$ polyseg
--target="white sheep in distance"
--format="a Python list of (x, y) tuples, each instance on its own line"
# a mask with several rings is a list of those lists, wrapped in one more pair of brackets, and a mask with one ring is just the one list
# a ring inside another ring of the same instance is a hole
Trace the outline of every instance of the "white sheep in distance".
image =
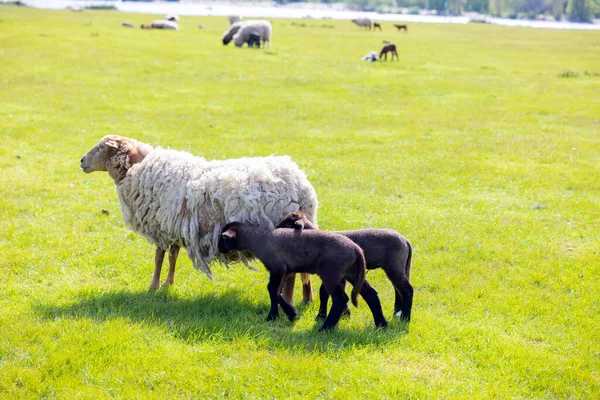
[(141, 25), (141, 29), (154, 29), (175, 30), (179, 30), (179, 25), (177, 22), (170, 20), (155, 20), (149, 25)]
[(257, 31), (262, 40), (263, 47), (270, 47), (270, 41), (272, 29), (272, 26), (270, 22), (265, 20), (248, 20), (241, 24), (240, 28), (237, 32), (233, 37), (234, 44), (238, 47), (241, 47), (243, 44), (248, 42), (252, 33)]
[(227, 17), (230, 24), (231, 25), (232, 25), (237, 22), (242, 21), (242, 17), (238, 15), (231, 15)]
[(369, 18), (357, 18), (359, 19), (354, 19), (350, 21), (352, 22), (359, 26), (367, 28), (367, 26), (370, 31), (372, 28), (373, 21)]
[[(143, 235), (148, 241), (156, 246), (154, 275), (149, 289), (159, 288), (160, 274), (166, 250), (170, 248), (169, 255), (170, 267), (168, 277), (162, 286), (173, 284), (175, 265), (180, 246), (186, 248), (194, 267), (201, 270), (212, 280), (212, 273), (208, 264), (216, 259), (226, 264), (235, 261), (241, 261), (248, 266), (247, 262), (249, 255), (235, 252), (225, 255), (219, 254), (217, 248), (221, 228), (231, 221), (243, 221), (255, 226), (273, 228), (287, 213), (298, 210), (303, 211), (311, 222), (316, 223), (318, 203), (315, 191), (302, 170), (287, 156), (273, 156), (209, 161), (186, 152), (153, 147), (133, 139), (115, 135), (104, 136), (82, 159), (80, 166), (84, 172), (107, 171), (115, 183), (124, 221), (128, 228)], [(309, 274), (302, 274), (304, 301), (313, 300)], [(284, 297), (291, 302), (293, 297), (294, 274), (289, 276), (284, 289)]]

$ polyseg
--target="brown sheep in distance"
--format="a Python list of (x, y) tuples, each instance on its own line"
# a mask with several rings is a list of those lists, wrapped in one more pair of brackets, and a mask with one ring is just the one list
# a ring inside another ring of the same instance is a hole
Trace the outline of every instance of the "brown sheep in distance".
[(397, 29), (399, 31), (405, 30), (403, 31), (407, 32), (407, 25), (403, 25), (395, 24), (394, 25)]
[(398, 54), (396, 50), (396, 45), (392, 43), (387, 43), (381, 50), (379, 55), (379, 59), (382, 60), (382, 57), (385, 56), (385, 60), (387, 61), (387, 53), (390, 52), (392, 53), (391, 59), (393, 62), (394, 56), (394, 54), (399, 61), (399, 59)]

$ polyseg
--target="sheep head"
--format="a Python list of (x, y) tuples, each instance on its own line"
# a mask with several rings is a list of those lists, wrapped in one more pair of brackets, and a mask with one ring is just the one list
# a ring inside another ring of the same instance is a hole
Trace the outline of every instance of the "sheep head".
[(300, 211), (295, 211), (297, 212), (292, 212), (287, 214), (282, 221), (278, 224), (276, 228), (292, 228), (297, 230), (301, 230), (305, 228), (309, 229), (313, 228), (310, 222), (306, 217), (304, 213)]
[(232, 40), (234, 35), (238, 32), (241, 27), (241, 26), (240, 22), (235, 22), (237, 23), (232, 24), (229, 29), (225, 32), (222, 38), (222, 41), (223, 45), (227, 45)]
[(80, 166), (85, 173), (90, 173), (96, 171), (107, 171), (107, 164), (112, 157), (116, 154), (120, 146), (122, 137), (117, 136), (105, 136), (102, 140), (87, 153), (81, 160)]
[(150, 146), (132, 139), (116, 135), (109, 135), (101, 139), (99, 143), (95, 146), (81, 159), (80, 166), (85, 173), (90, 173), (96, 171), (108, 171), (111, 177), (118, 183), (124, 178), (128, 169), (134, 164), (141, 162), (152, 149)]
[(225, 254), (234, 250), (238, 250), (238, 232), (242, 224), (238, 222), (233, 222), (224, 226), (221, 231), (221, 234), (218, 241), (218, 252)]

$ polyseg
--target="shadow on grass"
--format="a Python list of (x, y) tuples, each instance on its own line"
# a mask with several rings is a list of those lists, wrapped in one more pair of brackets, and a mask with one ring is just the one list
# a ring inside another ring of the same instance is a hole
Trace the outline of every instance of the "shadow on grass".
[[(122, 291), (81, 293), (73, 304), (62, 306), (39, 304), (34, 306), (34, 311), (43, 318), (52, 320), (65, 318), (78, 319), (88, 318), (99, 322), (125, 318), (133, 322), (157, 326), (167, 330), (173, 337), (191, 344), (213, 340), (221, 341), (250, 340), (261, 348), (276, 349), (282, 348), (294, 351), (319, 352), (351, 347), (378, 346), (393, 342), (408, 331), (408, 325), (392, 321), (388, 330), (377, 330), (372, 326), (357, 330), (344, 327), (344, 320), (340, 321), (340, 325), (332, 332), (318, 332), (321, 322), (316, 322), (313, 329), (305, 331), (294, 331), (291, 324), (283, 314), (279, 321), (271, 322), (265, 321), (269, 308), (267, 304), (259, 305), (253, 303), (240, 294), (239, 290), (230, 290), (220, 294), (210, 293), (191, 299), (182, 299), (167, 291), (161, 291), (152, 293)], [(307, 306), (300, 306), (298, 310), (300, 315)]]

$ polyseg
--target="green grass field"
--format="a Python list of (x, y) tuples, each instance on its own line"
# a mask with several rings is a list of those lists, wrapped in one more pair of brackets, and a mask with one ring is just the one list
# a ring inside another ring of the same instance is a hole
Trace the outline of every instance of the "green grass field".
[[(180, 32), (123, 29), (120, 22), (147, 23), (156, 16), (89, 10), (77, 14), (0, 5), (0, 397), (62, 399), (267, 398), (555, 398), (596, 399), (600, 397), (600, 75), (600, 32), (554, 31), (491, 26), (410, 24), (408, 34), (396, 33), (388, 22), (381, 32), (364, 32), (347, 21), (275, 20), (271, 50), (239, 49), (219, 43), (228, 23), (225, 18), (182, 17)], [(317, 332), (317, 304), (297, 305), (301, 315), (297, 323), (265, 321), (269, 305), (266, 270), (253, 272), (240, 265), (213, 268), (220, 285), (215, 285), (193, 267), (182, 251), (174, 288), (147, 293), (153, 268), (154, 247), (124, 227), (113, 182), (106, 173), (83, 174), (78, 161), (105, 134), (121, 134), (153, 144), (186, 150), (209, 159), (288, 153), (308, 173), (320, 199), (319, 224), (324, 229), (391, 227), (404, 234), (415, 246), (411, 277), (415, 290), (413, 319), (409, 326), (392, 319), (393, 292), (382, 270), (371, 271), (367, 277), (378, 290), (391, 327), (377, 332), (364, 302), (332, 333)], [(401, 62), (365, 63), (359, 59), (370, 50), (379, 50), (384, 39), (397, 43)], [(573, 79), (557, 76), (568, 69), (580, 74)]]

